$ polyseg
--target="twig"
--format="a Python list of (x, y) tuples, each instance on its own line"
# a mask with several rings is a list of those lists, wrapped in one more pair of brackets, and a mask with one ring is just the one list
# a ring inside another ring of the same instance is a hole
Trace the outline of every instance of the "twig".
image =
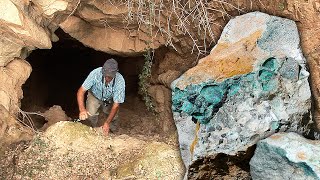
[[(122, 0), (117, 2), (126, 6), (128, 11), (127, 17), (123, 18), (127, 21), (126, 27), (133, 23), (136, 23), (138, 31), (145, 27), (150, 31), (149, 34), (152, 42), (154, 37), (161, 35), (166, 41), (165, 45), (173, 47), (177, 51), (175, 47), (174, 36), (177, 32), (188, 36), (192, 43), (192, 53), (197, 50), (198, 56), (208, 54), (209, 48), (215, 41), (215, 34), (212, 28), (214, 26), (222, 26), (214, 22), (214, 13), (216, 12), (221, 13), (224, 20), (227, 18), (231, 18), (231, 15), (227, 12), (226, 7), (229, 7), (242, 13), (243, 9), (239, 5), (235, 5), (225, 0), (201, 0), (193, 1), (189, 0), (185, 1), (179, 0), (166, 1), (166, 6), (163, 0)], [(163, 12), (165, 13), (166, 21), (167, 22), (163, 23)], [(108, 0), (112, 6), (114, 1)], [(220, 7), (214, 8), (214, 3), (215, 4)]]
[[(26, 112), (22, 110), (18, 107), (18, 112), (22, 117), (22, 119), (19, 119), (18, 117), (18, 121), (22, 123), (25, 126), (31, 129), (32, 131), (37, 132), (36, 128), (35, 127), (34, 123), (31, 117), (29, 116), (32, 115), (36, 115), (44, 117), (45, 116), (39, 113), (31, 112)], [(27, 123), (25, 121), (26, 119)]]
[(77, 4), (71, 13), (68, 15), (66, 19), (67, 19), (72, 15), (73, 15), (76, 10), (78, 7), (81, 1), (82, 0), (79, 0)]

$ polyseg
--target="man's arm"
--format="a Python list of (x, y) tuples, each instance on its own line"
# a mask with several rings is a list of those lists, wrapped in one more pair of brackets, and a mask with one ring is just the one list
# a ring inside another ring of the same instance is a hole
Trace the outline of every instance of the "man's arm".
[(84, 120), (88, 118), (88, 114), (84, 104), (84, 100), (85, 92), (88, 90), (84, 89), (84, 87), (82, 86), (78, 89), (77, 94), (77, 99), (79, 111), (80, 112), (79, 114), (79, 118), (80, 120)]
[(104, 129), (105, 134), (108, 134), (109, 130), (109, 126), (111, 122), (114, 118), (118, 111), (120, 106), (120, 103), (116, 103), (114, 102), (110, 112), (103, 126), (103, 131)]

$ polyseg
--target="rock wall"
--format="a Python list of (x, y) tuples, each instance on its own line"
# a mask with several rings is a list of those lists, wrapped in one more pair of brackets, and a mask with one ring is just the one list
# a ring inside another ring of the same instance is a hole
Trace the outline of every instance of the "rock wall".
[(0, 54), (0, 66), (5, 66), (16, 57), (20, 57), (23, 48), (32, 48), (36, 47), (41, 48), (51, 48), (51, 41), (44, 29), (37, 24), (32, 17), (31, 17), (22, 9), (25, 4), (15, 4), (15, 2), (8, 0), (2, 0), (0, 5), (1, 9), (0, 10), (0, 31), (1, 35), (0, 44), (1, 49)]
[[(71, 0), (34, 0), (30, 1), (4, 0), (0, 2), (0, 65), (4, 70), (8, 63), (16, 58), (23, 59), (35, 48), (51, 48), (51, 41), (57, 41), (58, 37), (53, 32), (60, 27), (87, 46), (109, 53), (124, 56), (133, 56), (143, 53), (144, 49), (151, 47), (156, 48), (166, 45), (172, 46), (162, 57), (166, 60), (158, 59), (155, 63), (153, 73), (153, 84), (167, 86), (171, 79), (163, 81), (163, 77), (168, 77), (168, 70), (174, 71), (175, 75), (180, 74), (197, 63), (197, 53), (210, 50), (219, 36), (224, 26), (233, 16), (257, 10), (271, 14), (289, 18), (296, 21), (301, 35), (301, 45), (310, 67), (312, 87), (315, 103), (315, 118), (320, 114), (318, 89), (319, 83), (318, 68), (320, 39), (318, 35), (320, 30), (318, 21), (320, 5), (317, 0), (302, 1), (262, 0), (256, 3), (249, 0), (204, 3), (200, 1), (186, 5), (178, 2), (174, 4), (170, 1), (161, 1), (161, 9), (158, 1), (150, 4), (140, 0), (146, 5), (138, 7), (135, 0), (130, 7), (130, 3), (100, 0), (87, 0), (83, 1)], [(14, 107), (8, 107), (9, 94), (20, 94), (16, 88), (17, 93), (6, 90), (2, 94), (4, 101), (1, 102), (12, 115), (17, 113)], [(155, 21), (150, 21), (150, 7), (155, 7), (156, 11)], [(15, 96), (11, 104), (19, 105), (19, 101), (22, 96)], [(209, 21), (199, 21), (203, 17), (209, 17)], [(158, 82), (157, 78), (162, 73), (162, 76)], [(169, 98), (163, 102), (170, 102)], [(165, 116), (171, 118), (171, 114)], [(208, 12), (202, 15), (201, 12)], [(145, 18), (139, 21), (141, 17)], [(200, 22), (209, 22), (203, 24)]]
[[(183, 157), (186, 166), (200, 158), (211, 156), (215, 156), (220, 153), (231, 155), (236, 155), (241, 151), (245, 151), (259, 140), (279, 131), (285, 131), (289, 130), (296, 131), (306, 117), (310, 117), (311, 95), (308, 80), (309, 74), (306, 70), (305, 61), (299, 45), (299, 36), (297, 28), (293, 21), (257, 12), (252, 12), (235, 18), (229, 21), (222, 33), (217, 45), (212, 50), (210, 55), (200, 60), (197, 66), (190, 69), (171, 84), (173, 92), (172, 105), (179, 135), (180, 145), (182, 153), (189, 155)], [(192, 120), (196, 125), (187, 126)]]
[(29, 76), (31, 72), (31, 67), (28, 62), (25, 61), (17, 58), (15, 58), (15, 59), (11, 61), (4, 67), (0, 67), (0, 104), (4, 106), (11, 114), (14, 114), (18, 112), (19, 106), (19, 101), (23, 96), (22, 87), (21, 89), (22, 84), (26, 81)]
[(23, 94), (21, 86), (25, 83), (31, 72), (31, 67), (29, 63), (24, 60), (30, 51), (36, 48), (47, 49), (51, 48), (51, 34), (48, 27), (44, 23), (50, 19), (49, 14), (52, 21), (55, 13), (66, 9), (68, 2), (60, 1), (41, 1), (37, 0), (31, 1), (4, 0), (0, 2), (0, 83), (0, 99), (1, 113), (0, 127), (2, 130), (0, 135), (1, 143), (4, 146), (13, 142), (30, 139), (32, 132), (27, 128), (22, 126), (16, 119), (19, 111), (20, 101), (23, 97)]
[[(22, 84), (26, 81), (29, 76), (31, 72), (31, 67), (26, 61), (16, 58), (11, 61), (4, 67), (0, 67), (0, 128), (0, 143), (1, 147), (11, 143), (17, 142), (21, 140), (30, 140), (33, 133), (30, 129), (24, 127), (17, 121), (16, 116), (19, 111), (19, 107), (20, 101), (19, 101), (23, 96), (22, 88)], [(20, 116), (20, 120), (24, 120)]]
[(22, 140), (31, 140), (34, 134), (34, 132), (30, 129), (25, 128), (22, 124), (18, 123), (17, 122), (16, 117), (12, 116), (7, 110), (4, 106), (0, 105), (0, 115), (1, 113), (0, 120), (0, 154), (2, 154), (8, 144), (10, 144), (18, 142)]

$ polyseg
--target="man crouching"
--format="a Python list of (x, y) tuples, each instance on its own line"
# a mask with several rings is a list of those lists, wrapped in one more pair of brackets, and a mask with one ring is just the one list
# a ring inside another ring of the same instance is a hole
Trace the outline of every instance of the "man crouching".
[[(103, 128), (106, 135), (109, 133), (110, 125), (114, 118), (116, 122), (119, 105), (124, 102), (125, 96), (125, 81), (122, 75), (118, 71), (118, 63), (113, 59), (108, 59), (103, 66), (95, 69), (89, 74), (82, 85), (77, 92), (77, 100), (80, 113), (79, 114), (79, 120), (90, 120), (92, 126), (95, 127), (97, 126), (99, 112), (98, 111), (101, 106), (104, 113), (108, 114), (107, 118), (104, 123)], [(88, 93), (85, 107), (84, 103), (84, 96), (87, 90)]]

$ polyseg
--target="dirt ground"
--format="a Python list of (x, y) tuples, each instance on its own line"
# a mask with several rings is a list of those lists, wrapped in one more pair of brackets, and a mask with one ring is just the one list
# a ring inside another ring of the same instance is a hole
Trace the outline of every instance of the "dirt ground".
[[(137, 97), (130, 96), (126, 98), (126, 103), (122, 104), (119, 114), (119, 124), (117, 130), (109, 133), (108, 137), (104, 136), (101, 127), (91, 128), (88, 122), (75, 123), (71, 122), (73, 118), (68, 117), (60, 106), (54, 106), (44, 112), (38, 112), (48, 121), (39, 131), (32, 141), (12, 144), (0, 158), (0, 179), (54, 179), (58, 178), (77, 179), (139, 179), (139, 177), (150, 176), (151, 179), (163, 176), (159, 179), (171, 179), (178, 176), (182, 178), (184, 171), (184, 166), (180, 158), (179, 146), (176, 132), (169, 134), (161, 134), (156, 114), (147, 111), (143, 102)], [(80, 133), (84, 130), (89, 132), (90, 138), (94, 139), (90, 145), (87, 141), (76, 139), (84, 134), (74, 135), (74, 131), (68, 134), (69, 128), (62, 130), (51, 130), (62, 123), (56, 121), (70, 121), (65, 123), (80, 124), (76, 133)], [(100, 112), (99, 119), (99, 124), (102, 125), (106, 115)], [(175, 173), (172, 177), (168, 172), (175, 168)], [(180, 162), (172, 164), (172, 157), (174, 157), (174, 162)], [(66, 140), (71, 139), (71, 144)], [(153, 164), (159, 167), (153, 168)]]
[(68, 122), (64, 121), (57, 123), (50, 127), (44, 132), (38, 133), (31, 142), (23, 142), (11, 146), (0, 159), (0, 175), (1, 179), (100, 179), (113, 180), (136, 179), (181, 179), (184, 174), (184, 166), (181, 159), (178, 147), (164, 142), (160, 142), (156, 137), (145, 136), (133, 137), (123, 134), (122, 135), (110, 134), (107, 138), (99, 128), (94, 129), (77, 122)]
[[(176, 132), (174, 130), (171, 134), (166, 133), (162, 133), (160, 118), (161, 114), (156, 114), (152, 112), (148, 111), (144, 103), (139, 96), (135, 95), (128, 95), (124, 103), (120, 105), (119, 114), (118, 112), (117, 128), (113, 133), (118, 135), (125, 134), (132, 136), (138, 135), (149, 136), (158, 136), (166, 138), (170, 136), (176, 136)], [(30, 111), (37, 114), (30, 114), (30, 116), (33, 120), (34, 126), (38, 131), (43, 131), (53, 124), (60, 121), (71, 121), (77, 119), (77, 115), (78, 111), (77, 109), (73, 112), (66, 112), (59, 105), (55, 105), (49, 108), (33, 106), (35, 107), (27, 107), (27, 111)], [(107, 117), (107, 115), (100, 110), (98, 126), (102, 126), (104, 122)], [(81, 123), (91, 126), (90, 121), (81, 121)]]

